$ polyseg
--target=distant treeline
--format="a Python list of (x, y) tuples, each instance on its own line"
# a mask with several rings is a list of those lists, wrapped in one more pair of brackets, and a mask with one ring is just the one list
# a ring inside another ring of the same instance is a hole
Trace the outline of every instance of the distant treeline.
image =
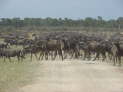
[(98, 18), (94, 18), (88, 17), (84, 19), (80, 19), (76, 20), (66, 18), (62, 19), (64, 18), (49, 18), (51, 17), (45, 18), (23, 18), (25, 19), (19, 18), (0, 18), (0, 26), (4, 27), (5, 26), (19, 27), (34, 26), (38, 26), (42, 27), (47, 26), (59, 27), (60, 25), (60, 27), (64, 26), (73, 27), (98, 27), (113, 28), (123, 28), (123, 17), (120, 17), (116, 19), (105, 20), (100, 16), (96, 17)]

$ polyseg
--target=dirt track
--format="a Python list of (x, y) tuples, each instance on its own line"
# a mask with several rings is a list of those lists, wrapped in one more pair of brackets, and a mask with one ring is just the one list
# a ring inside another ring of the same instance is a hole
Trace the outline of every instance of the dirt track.
[(103, 63), (93, 62), (93, 63), (89, 61), (78, 61), (80, 60), (68, 61), (67, 60), (63, 62), (61, 61), (47, 61), (42, 63), (40, 68), (38, 72), (37, 70), (37, 74), (36, 81), (32, 84), (28, 85), (21, 88), (20, 87), (20, 92), (123, 92), (123, 68), (115, 66), (115, 67), (109, 64)]

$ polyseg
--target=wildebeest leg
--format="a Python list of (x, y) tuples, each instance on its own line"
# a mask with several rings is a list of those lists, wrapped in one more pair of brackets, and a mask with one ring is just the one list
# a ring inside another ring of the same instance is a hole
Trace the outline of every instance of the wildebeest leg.
[(68, 58), (67, 57), (67, 51), (64, 51), (64, 59)]
[(4, 57), (4, 63), (6, 61), (5, 57), (6, 58), (4, 55), (3, 59)]
[(20, 57), (18, 55), (17, 57), (18, 61), (20, 61)]
[(115, 66), (116, 65), (117, 57), (118, 56), (113, 56), (113, 65)]
[(78, 52), (76, 51), (74, 51), (75, 55), (75, 58), (78, 58)]
[[(54, 61), (57, 55), (57, 49), (54, 54)], [(60, 55), (59, 54), (59, 56), (60, 56)]]
[(54, 55), (54, 51), (49, 51), (48, 56), (52, 59), (50, 60), (54, 60), (53, 53)]
[(9, 62), (11, 62), (11, 58), (9, 57), (8, 56)]
[(46, 51), (45, 54), (45, 59), (48, 60), (48, 51)]
[(114, 57), (113, 62), (115, 63), (113, 65), (115, 66), (116, 65), (116, 61)]
[(93, 60), (94, 62), (98, 57), (99, 59), (99, 55), (100, 55), (98, 52)]
[(32, 62), (32, 58), (33, 54), (31, 52), (31, 60)]
[(41, 58), (42, 61), (45, 54), (43, 51)]
[(104, 51), (102, 54), (103, 59), (102, 60), (103, 62), (106, 58), (106, 53)]
[(84, 53), (83, 60), (84, 60), (89, 57), (89, 52), (85, 50), (84, 49)]
[(70, 59), (72, 59), (74, 55), (75, 54), (73, 50), (70, 51), (71, 56)]
[(109, 56), (108, 57), (111, 62), (113, 59), (113, 55), (111, 53), (107, 55)]
[(58, 50), (58, 52), (62, 59), (63, 61), (63, 57), (62, 50)]
[(79, 58), (80, 54), (79, 50), (77, 49), (74, 50), (75, 54), (75, 58)]
[(84, 50), (83, 60), (85, 60), (87, 56), (87, 52), (85, 51)]
[(99, 51), (98, 55), (99, 54), (97, 58), (99, 61), (100, 59), (100, 57), (101, 53)]
[(51, 59), (54, 60), (54, 51), (50, 51), (49, 55), (51, 55)]
[(121, 66), (121, 56), (118, 56), (119, 66)]
[(37, 60), (38, 60), (37, 54), (36, 53), (34, 54)]
[(91, 58), (91, 52), (89, 51), (87, 57), (89, 61)]
[[(43, 60), (43, 56), (44, 56), (43, 52), (40, 52), (39, 59), (40, 60), (40, 58), (41, 58), (41, 60)], [(42, 57), (42, 58), (41, 58)]]

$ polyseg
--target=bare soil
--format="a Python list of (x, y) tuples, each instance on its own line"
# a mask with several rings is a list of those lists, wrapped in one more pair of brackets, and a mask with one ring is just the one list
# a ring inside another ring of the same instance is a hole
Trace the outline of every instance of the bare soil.
[(20, 91), (18, 92), (123, 92), (123, 67), (114, 66), (111, 64), (105, 62), (101, 62), (97, 61), (96, 62), (90, 61), (72, 60), (67, 60), (63, 61), (57, 60), (55, 61), (44, 61), (40, 62), (40, 67), (35, 78), (35, 81), (31, 84), (25, 86), (19, 89)]

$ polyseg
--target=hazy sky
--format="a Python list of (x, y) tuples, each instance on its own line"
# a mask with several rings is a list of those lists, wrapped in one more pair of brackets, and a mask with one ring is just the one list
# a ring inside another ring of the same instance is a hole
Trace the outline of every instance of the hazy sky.
[(118, 16), (123, 16), (123, 0), (0, 0), (0, 17), (20, 17), (24, 18), (25, 17), (43, 17), (41, 18), (50, 17), (57, 18), (61, 17), (64, 18), (66, 17), (76, 19), (88, 17), (92, 17), (96, 18), (97, 16), (101, 16), (106, 19), (110, 19), (120, 17)]

